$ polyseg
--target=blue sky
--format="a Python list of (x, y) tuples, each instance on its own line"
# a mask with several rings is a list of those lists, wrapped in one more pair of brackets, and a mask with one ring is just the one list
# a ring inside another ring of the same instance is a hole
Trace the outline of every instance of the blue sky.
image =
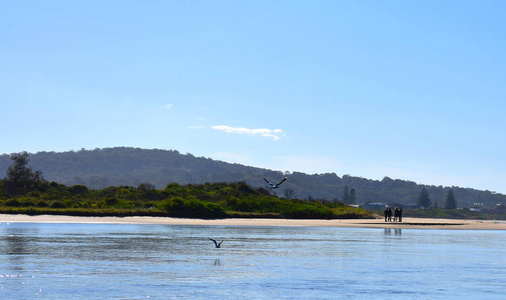
[(504, 137), (506, 96), (506, 1), (258, 1), (5, 1), (0, 1), (0, 119), (2, 123), (1, 153), (78, 150), (120, 146), (165, 149), (236, 163), (290, 172), (347, 174), (379, 180), (385, 176), (427, 184), (468, 187), (506, 193), (506, 142)]

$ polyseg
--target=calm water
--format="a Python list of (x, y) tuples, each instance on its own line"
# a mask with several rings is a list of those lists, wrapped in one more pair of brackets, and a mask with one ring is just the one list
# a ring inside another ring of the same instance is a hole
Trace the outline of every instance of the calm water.
[[(405, 299), (506, 299), (506, 231), (402, 230), (343, 228), (197, 226), (81, 224), (0, 223), (0, 299), (137, 299), (144, 298), (167, 299), (173, 298), (202, 299)], [(217, 249), (208, 237), (224, 240), (222, 248)]]

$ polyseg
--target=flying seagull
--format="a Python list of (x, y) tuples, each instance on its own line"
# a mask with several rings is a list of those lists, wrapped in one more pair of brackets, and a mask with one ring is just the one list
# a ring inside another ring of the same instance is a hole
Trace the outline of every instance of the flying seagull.
[(287, 178), (286, 176), (283, 180), (276, 184), (274, 184), (270, 182), (264, 177), (263, 179), (268, 183), (270, 188), (273, 189), (275, 189), (279, 187), (279, 185), (281, 185), (285, 180), (286, 182)]
[(222, 241), (218, 243), (216, 240), (209, 238), (210, 240), (214, 242), (216, 248), (221, 248), (221, 245), (223, 241)]

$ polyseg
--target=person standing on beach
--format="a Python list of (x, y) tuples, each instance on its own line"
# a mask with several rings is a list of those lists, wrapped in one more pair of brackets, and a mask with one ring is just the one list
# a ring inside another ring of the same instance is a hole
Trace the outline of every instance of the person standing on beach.
[(387, 222), (388, 214), (388, 208), (385, 208), (384, 212), (385, 222)]
[(402, 222), (402, 208), (403, 207), (399, 208), (399, 222)]
[(394, 222), (396, 222), (399, 218), (399, 208), (396, 207), (394, 213)]
[(388, 216), (388, 222), (391, 222), (392, 220), (392, 211), (390, 207), (388, 209), (388, 214), (387, 212)]

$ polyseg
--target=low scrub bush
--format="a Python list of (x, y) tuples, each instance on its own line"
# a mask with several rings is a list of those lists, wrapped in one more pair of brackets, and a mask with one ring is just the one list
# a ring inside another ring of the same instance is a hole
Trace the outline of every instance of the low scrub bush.
[(301, 219), (329, 219), (333, 217), (333, 214), (330, 208), (325, 207), (321, 207), (309, 204), (300, 204), (295, 206), (288, 206), (282, 209), (281, 214), (283, 217)]

